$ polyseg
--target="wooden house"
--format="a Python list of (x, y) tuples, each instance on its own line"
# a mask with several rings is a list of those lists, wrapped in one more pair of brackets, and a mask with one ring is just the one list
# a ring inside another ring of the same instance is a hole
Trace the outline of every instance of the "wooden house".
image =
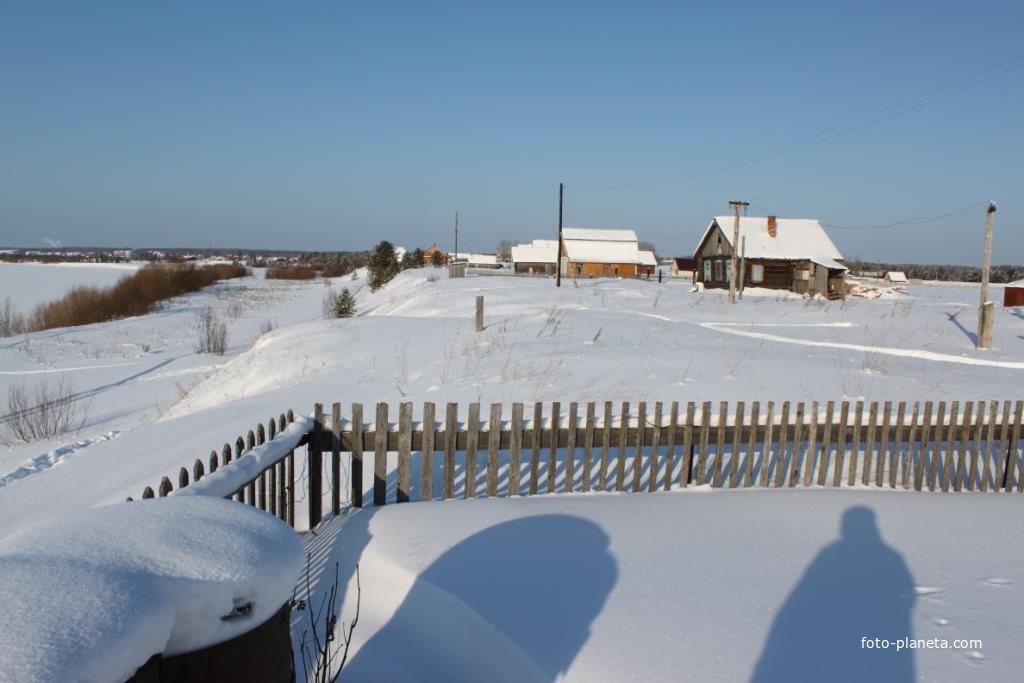
[[(843, 258), (818, 221), (813, 219), (785, 219), (774, 216), (760, 217), (744, 217), (739, 218), (740, 247), (745, 243), (745, 253), (743, 278), (744, 286), (787, 290), (802, 294), (818, 294), (831, 298), (845, 297), (845, 280), (846, 266), (841, 262)], [(698, 265), (698, 280), (709, 288), (728, 288), (732, 273), (731, 257), (733, 249), (734, 216), (719, 216), (712, 219), (697, 245), (693, 255)]]
[(612, 277), (635, 278), (640, 273), (641, 261), (637, 237), (634, 230), (575, 228), (562, 228), (563, 250), (562, 276), (582, 278), (599, 277)]
[(447, 254), (435, 244), (433, 244), (423, 252), (423, 265), (428, 266), (433, 265), (435, 261), (435, 254), (440, 254), (440, 265), (444, 265), (447, 264), (449, 259)]
[(696, 259), (687, 257), (677, 257), (671, 259), (669, 266), (669, 275), (675, 277), (695, 277), (698, 268)]

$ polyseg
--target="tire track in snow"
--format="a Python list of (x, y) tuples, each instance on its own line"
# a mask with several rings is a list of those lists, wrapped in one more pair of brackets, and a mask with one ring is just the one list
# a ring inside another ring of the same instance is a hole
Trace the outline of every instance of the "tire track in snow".
[[(735, 329), (731, 323), (713, 323), (695, 323), (704, 328), (722, 333), (781, 343), (793, 344), (802, 346), (821, 347), (880, 354), (941, 362), (1016, 370), (1024, 370), (1024, 362), (1014, 361), (1004, 361), (955, 355), (915, 349), (873, 346), (862, 344), (808, 340), (781, 336), (773, 334), (739, 329)], [(741, 325), (753, 327), (755, 323)], [(816, 326), (829, 326), (830, 324)]]

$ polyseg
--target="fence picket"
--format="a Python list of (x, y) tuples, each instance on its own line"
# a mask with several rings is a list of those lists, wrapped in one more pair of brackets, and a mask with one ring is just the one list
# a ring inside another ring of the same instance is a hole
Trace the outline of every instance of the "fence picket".
[[(1008, 445), (1011, 432), (1010, 428), (1011, 404), (1010, 400), (1004, 400), (998, 447), (995, 459), (995, 475), (993, 487), (997, 492), (1004, 490), (1006, 483), (1006, 459), (1008, 455)], [(1009, 493), (1009, 488), (1005, 490)]]
[(731, 448), (729, 478), (729, 487), (734, 488), (738, 485), (738, 481), (740, 469), (740, 458), (742, 434), (744, 423), (745, 403), (739, 400), (736, 405), (733, 439)]
[(625, 472), (626, 465), (625, 461), (628, 444), (630, 402), (623, 402), (619, 420), (620, 420), (619, 437), (617, 452), (617, 462), (616, 469), (615, 490), (620, 492), (624, 490)]
[(869, 405), (868, 421), (866, 431), (864, 454), (862, 470), (862, 485), (867, 486), (871, 480), (872, 465), (874, 464), (875, 456), (875, 447), (876, 427), (878, 416), (878, 402), (872, 401)]
[(610, 449), (612, 422), (612, 402), (608, 401), (604, 403), (604, 415), (602, 427), (602, 438), (601, 455), (598, 478), (598, 486), (599, 490), (608, 491), (608, 469)]
[(388, 404), (384, 402), (379, 402), (376, 407), (374, 430), (374, 472), (373, 501), (375, 506), (385, 505), (386, 500), (386, 483), (387, 469), (386, 458), (387, 454), (388, 416)]
[(670, 414), (670, 422), (667, 435), (665, 472), (663, 488), (667, 491), (671, 489), (672, 476), (675, 465), (675, 452), (677, 433), (677, 427), (679, 415), (679, 405), (678, 401), (673, 401), (671, 405)]
[(653, 422), (653, 428), (650, 440), (650, 463), (648, 468), (648, 473), (647, 492), (653, 492), (657, 489), (659, 466), (659, 460), (661, 444), (662, 415), (663, 407), (661, 402), (656, 402), (654, 411)]
[(549, 444), (549, 455), (547, 471), (546, 483), (547, 493), (553, 493), (556, 489), (557, 459), (557, 454), (559, 446), (560, 426), (560, 410), (561, 406), (560, 402), (556, 401), (552, 403), (551, 412), (551, 424)]
[(492, 403), (488, 431), (488, 457), (486, 491), (487, 497), (495, 497), (497, 493), (501, 428), (502, 403)]
[(817, 449), (819, 404), (816, 400), (811, 402), (810, 414), (807, 443), (807, 449), (804, 461), (804, 467), (803, 486), (808, 488), (812, 484), (815, 470), (818, 460)]
[(774, 481), (774, 488), (781, 488), (785, 480), (786, 471), (788, 426), (790, 411), (790, 401), (784, 401), (780, 418), (780, 423), (778, 433), (778, 441), (779, 445), (778, 454), (776, 458), (776, 467)]
[(351, 416), (352, 420), (351, 465), (351, 494), (352, 507), (360, 508), (363, 506), (363, 492), (364, 428), (363, 405), (359, 403), (353, 403)]
[(575, 459), (578, 406), (577, 402), (571, 402), (569, 406), (569, 412), (568, 427), (566, 443), (566, 451), (564, 483), (563, 491), (571, 493), (574, 489)]
[(970, 451), (969, 456), (969, 469), (966, 487), (968, 491), (974, 491), (975, 487), (975, 481), (978, 475), (979, 465), (979, 460), (981, 459), (985, 422), (985, 401), (978, 401), (976, 405), (974, 425), (972, 431), (973, 446)]
[(804, 416), (805, 406), (803, 401), (797, 403), (794, 425), (792, 455), (789, 470), (789, 487), (795, 487), (799, 479), (800, 468), (808, 457), (802, 454)]
[(843, 401), (841, 405), (839, 427), (837, 435), (836, 454), (834, 468), (833, 487), (840, 487), (842, 482), (842, 472), (846, 454), (846, 438), (849, 416), (849, 401)]
[(646, 421), (646, 402), (640, 402), (638, 406), (638, 413), (636, 439), (634, 450), (632, 483), (631, 488), (632, 492), (639, 492), (641, 488), (642, 467), (643, 453), (645, 445), (645, 439), (647, 426)]
[(941, 489), (944, 492), (948, 492), (952, 477), (952, 473), (954, 466), (954, 462), (956, 442), (956, 434), (958, 423), (959, 401), (952, 401), (949, 414), (949, 423), (946, 429), (946, 451), (943, 466)]
[(399, 404), (398, 439), (398, 457), (396, 501), (400, 503), (409, 502), (411, 497), (411, 458), (412, 436), (412, 419), (413, 407), (411, 402), (403, 402)]
[(715, 460), (713, 474), (712, 485), (715, 489), (721, 487), (723, 474), (724, 463), (725, 435), (727, 427), (728, 415), (728, 402), (722, 400), (720, 404), (716, 430), (715, 447)]
[(458, 403), (450, 402), (446, 406), (444, 449), (442, 476), (442, 495), (444, 500), (454, 498), (455, 462), (455, 456), (458, 446), (457, 442), (458, 434), (457, 429), (458, 421)]
[(539, 401), (534, 404), (533, 427), (531, 437), (531, 448), (532, 452), (529, 491), (529, 495), (535, 495), (538, 491), (538, 485), (540, 466), (540, 455), (542, 443), (542, 432), (543, 406)]
[(596, 407), (594, 402), (588, 402), (586, 408), (585, 428), (583, 450), (583, 468), (581, 488), (583, 492), (589, 492), (591, 488), (592, 468), (595, 423), (596, 419), (595, 415)]
[(433, 499), (433, 456), (435, 451), (436, 415), (436, 405), (432, 402), (426, 402), (423, 407), (422, 420), (422, 426), (420, 475), (420, 501), (428, 501)]
[(480, 414), (480, 403), (471, 403), (468, 410), (467, 427), (467, 443), (465, 455), (464, 490), (464, 499), (470, 499), (476, 497), (477, 485), (477, 456), (479, 444)]
[(682, 487), (686, 488), (692, 479), (692, 471), (694, 450), (693, 433), (693, 425), (695, 416), (696, 406), (695, 402), (691, 401), (687, 403), (683, 429), (682, 458), (679, 481)]
[[(336, 516), (340, 514), (341, 502), (340, 466), (342, 433), (341, 424), (341, 405), (338, 401), (332, 404), (332, 416), (331, 431), (332, 435), (331, 486), (331, 495), (332, 515)], [(261, 487), (261, 508), (263, 504), (263, 492)]]
[(695, 483), (698, 485), (704, 485), (706, 477), (706, 468), (708, 453), (708, 447), (711, 416), (711, 402), (704, 402), (702, 405), (700, 431)]
[(863, 400), (855, 402), (854, 421), (850, 451), (850, 456), (847, 480), (847, 486), (853, 486), (856, 481), (857, 466), (862, 457), (861, 454), (861, 441), (864, 404)]
[(749, 489), (753, 484), (753, 469), (756, 451), (757, 439), (757, 434), (759, 426), (760, 401), (754, 401), (751, 406), (751, 410), (749, 420), (748, 441), (747, 452), (744, 463), (743, 486)]
[(774, 432), (774, 402), (769, 400), (766, 404), (765, 436), (762, 450), (761, 467), (759, 475), (759, 486), (763, 488), (768, 486), (770, 465), (772, 456)]
[(1009, 461), (1011, 466), (1008, 470), (1011, 476), (1007, 481), (1008, 486), (1012, 485), (1013, 477), (1016, 476), (1017, 486), (1017, 492), (1024, 492), (1024, 472), (1018, 471), (1017, 466), (1019, 459), (1017, 452), (1020, 446), (1021, 440), (1021, 426), (1024, 409), (1024, 401), (1017, 400), (1015, 408), (1012, 437), (1009, 448), (1009, 452), (1010, 456)]
[(509, 496), (519, 495), (522, 445), (523, 441), (523, 423), (524, 407), (523, 403), (514, 403), (512, 407), (512, 415), (510, 441), (510, 457), (508, 493)]
[(991, 467), (996, 439), (995, 436), (995, 427), (998, 417), (998, 401), (991, 400), (990, 405), (986, 435), (985, 440), (986, 447), (983, 455), (982, 468), (980, 475), (980, 481), (979, 490), (983, 492), (987, 492), (988, 486), (989, 474)]
[(832, 451), (834, 413), (835, 401), (828, 401), (826, 405), (826, 410), (824, 426), (823, 443), (822, 453), (818, 473), (817, 482), (819, 486), (824, 486), (827, 480), (827, 473), (832, 460), (831, 449)]

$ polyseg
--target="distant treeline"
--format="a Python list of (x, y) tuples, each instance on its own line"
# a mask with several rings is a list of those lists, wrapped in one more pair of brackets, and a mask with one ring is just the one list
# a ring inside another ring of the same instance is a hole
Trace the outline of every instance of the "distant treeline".
[[(896, 264), (850, 260), (847, 265), (855, 275), (873, 273), (883, 276), (887, 271), (902, 271), (909, 279), (966, 282), (981, 282), (981, 268), (972, 266), (950, 265)], [(990, 281), (994, 283), (1006, 283), (1024, 279), (1024, 266), (999, 265), (991, 267)]]

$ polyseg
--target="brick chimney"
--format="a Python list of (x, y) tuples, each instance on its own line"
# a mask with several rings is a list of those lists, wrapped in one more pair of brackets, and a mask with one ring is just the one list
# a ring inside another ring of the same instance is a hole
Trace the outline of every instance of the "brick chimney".
[(767, 229), (769, 236), (773, 238), (777, 237), (777, 223), (776, 216), (771, 215), (767, 217)]

